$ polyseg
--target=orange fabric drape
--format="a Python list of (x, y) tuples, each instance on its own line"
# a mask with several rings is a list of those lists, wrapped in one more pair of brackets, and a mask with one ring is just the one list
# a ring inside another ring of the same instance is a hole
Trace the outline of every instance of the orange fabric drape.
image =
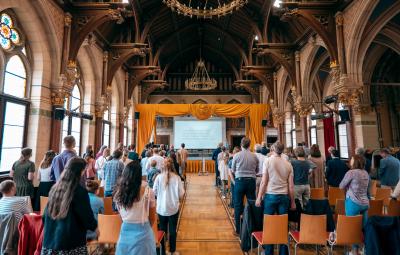
[(139, 152), (142, 151), (146, 143), (148, 143), (152, 133), (155, 129), (155, 116), (169, 117), (186, 115), (190, 114), (200, 120), (204, 120), (209, 118), (214, 115), (215, 116), (232, 118), (247, 117), (246, 134), (251, 140), (252, 144), (264, 142), (264, 135), (263, 128), (261, 124), (262, 120), (267, 116), (270, 109), (268, 104), (139, 104), (134, 107), (136, 111), (140, 112), (140, 118), (138, 121), (138, 136), (137, 147)]

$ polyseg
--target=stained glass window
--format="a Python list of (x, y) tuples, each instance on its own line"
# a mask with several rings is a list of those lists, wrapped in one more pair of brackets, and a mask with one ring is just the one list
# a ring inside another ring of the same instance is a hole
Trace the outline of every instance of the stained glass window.
[(0, 17), (0, 44), (2, 48), (6, 50), (10, 50), (16, 45), (20, 45), (21, 43), (21, 39), (20, 35), (18, 31), (14, 26), (14, 23), (12, 19), (8, 14), (4, 13), (2, 13)]

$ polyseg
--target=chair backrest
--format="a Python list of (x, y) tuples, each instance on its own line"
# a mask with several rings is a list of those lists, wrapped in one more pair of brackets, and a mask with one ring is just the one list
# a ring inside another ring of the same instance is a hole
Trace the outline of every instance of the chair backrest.
[(345, 200), (343, 199), (337, 199), (336, 202), (335, 209), (335, 213), (338, 215), (345, 215)]
[(110, 215), (98, 214), (98, 226), (100, 234), (99, 233), (98, 241), (99, 243), (116, 244), (118, 240), (122, 223), (122, 220), (119, 214)]
[(385, 206), (389, 206), (389, 203), (392, 190), (389, 188), (377, 188), (376, 194), (375, 197), (376, 200), (383, 200), (383, 205)]
[(97, 191), (97, 196), (102, 197), (104, 197), (104, 187), (99, 187), (99, 189)]
[(336, 200), (339, 199), (345, 199), (345, 194), (344, 190), (336, 187), (329, 187), (328, 194), (329, 205), (331, 206), (335, 206), (336, 204)]
[(285, 215), (264, 215), (263, 230), (262, 240), (262, 244), (287, 244), (288, 242), (288, 214), (283, 214)]
[(378, 200), (376, 199), (374, 200), (370, 200), (369, 203), (368, 216), (382, 216), (383, 214), (383, 201), (382, 199)]
[(388, 208), (388, 216), (393, 216), (395, 217), (400, 216), (400, 201), (396, 200), (390, 200)]
[(43, 215), (44, 213), (44, 211), (48, 202), (48, 197), (40, 196), (40, 214)]
[(105, 197), (103, 198), (104, 204), (104, 214), (106, 215), (110, 215), (114, 214), (114, 212), (112, 206), (112, 197)]
[(310, 191), (310, 198), (313, 199), (324, 199), (325, 197), (325, 190), (322, 188), (311, 188)]
[(306, 244), (316, 244), (325, 245), (328, 236), (326, 231), (327, 217), (326, 215), (313, 215), (301, 214), (300, 227), (300, 232), (299, 243)]
[(338, 215), (338, 218), (336, 232), (336, 244), (339, 245), (343, 245), (360, 244), (363, 242), (362, 227), (362, 215), (352, 216)]
[(375, 180), (371, 180), (370, 183), (370, 193), (371, 197), (375, 197), (376, 196), (377, 188), (377, 181)]

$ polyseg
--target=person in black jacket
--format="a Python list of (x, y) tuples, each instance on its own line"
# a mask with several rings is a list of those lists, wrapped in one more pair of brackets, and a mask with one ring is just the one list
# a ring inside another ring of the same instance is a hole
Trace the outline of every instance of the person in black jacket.
[(79, 184), (81, 177), (86, 165), (86, 161), (78, 157), (73, 157), (68, 162), (59, 180), (52, 188), (49, 194), (49, 200), (43, 216), (44, 230), (44, 237), (41, 255), (52, 255), (87, 254), (86, 243), (86, 236), (87, 230), (97, 231), (97, 223), (95, 219), (91, 208), (88, 194), (86, 190)]
[(215, 169), (216, 175), (215, 184), (216, 188), (220, 183), (219, 178), (220, 174), (218, 168), (218, 158), (219, 152), (220, 154), (222, 150), (221, 149), (223, 145), (222, 141), (221, 143), (218, 144), (218, 148), (213, 151), (212, 158), (215, 162)]
[(349, 168), (348, 167), (344, 161), (339, 158), (340, 155), (338, 150), (334, 149), (331, 153), (331, 160), (327, 161), (326, 166), (326, 177), (328, 185), (334, 187), (339, 187), (340, 182), (341, 182)]

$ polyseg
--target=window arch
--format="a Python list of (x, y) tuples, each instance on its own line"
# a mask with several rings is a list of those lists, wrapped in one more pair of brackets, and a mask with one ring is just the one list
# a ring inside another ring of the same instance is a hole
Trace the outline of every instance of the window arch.
[(102, 145), (106, 145), (106, 146), (110, 147), (111, 131), (111, 114), (110, 109), (108, 109), (104, 111), (103, 120), (103, 130), (102, 141)]
[(4, 65), (0, 69), (5, 71), (1, 74), (0, 81), (0, 169), (0, 173), (7, 172), (11, 169), (13, 162), (19, 158), (21, 149), (26, 146), (26, 140), (29, 108), (30, 104), (28, 100), (28, 90), (29, 64), (21, 33), (16, 27), (15, 21), (10, 14), (4, 13), (0, 13), (0, 51), (3, 50), (1, 56), (4, 60)]
[(78, 78), (75, 83), (70, 97), (65, 101), (64, 108), (68, 110), (71, 113), (63, 120), (62, 137), (63, 138), (68, 135), (73, 135), (76, 141), (76, 145), (75, 149), (80, 156), (81, 150), (81, 135), (82, 119), (78, 116), (81, 111), (82, 104), (81, 93), (79, 86), (81, 82), (79, 78)]
[(285, 122), (285, 128), (286, 146), (289, 147), (295, 147), (297, 143), (296, 136), (296, 119), (295, 114), (291, 113), (292, 112), (288, 112), (286, 113)]
[[(337, 134), (338, 146), (340, 154), (340, 157), (345, 159), (349, 158), (349, 151), (348, 136), (347, 123), (343, 121), (338, 120), (337, 123)], [(345, 108), (343, 104), (339, 103), (338, 108), (340, 110), (345, 110)]]
[(314, 110), (313, 108), (310, 116), (309, 117), (309, 126), (310, 124), (309, 131), (310, 141), (310, 145), (318, 144), (317, 133), (317, 121), (311, 119), (311, 115), (314, 115), (316, 114), (315, 108)]

